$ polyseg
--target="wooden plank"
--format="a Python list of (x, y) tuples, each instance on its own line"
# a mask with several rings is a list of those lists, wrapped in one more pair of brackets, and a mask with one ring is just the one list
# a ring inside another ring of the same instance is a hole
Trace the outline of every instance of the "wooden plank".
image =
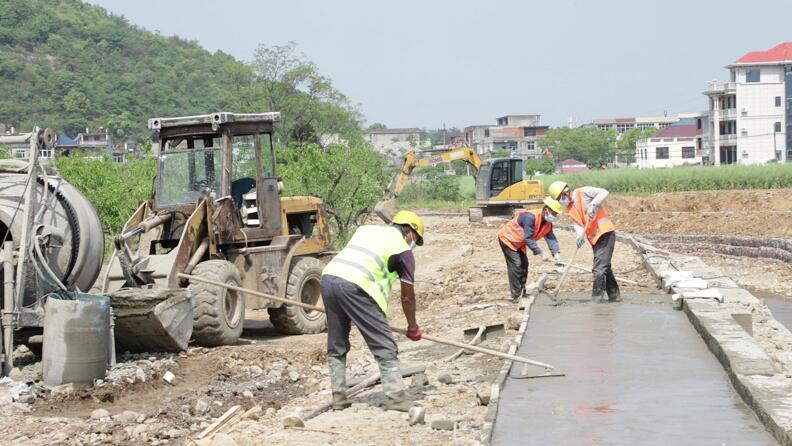
[(235, 405), (230, 408), (222, 415), (211, 424), (203, 431), (199, 434), (198, 439), (203, 439), (209, 435), (214, 433), (221, 427), (230, 419), (241, 410), (241, 406)]
[[(417, 366), (413, 366), (400, 369), (403, 378), (412, 376), (420, 373), (424, 373), (426, 369), (426, 365), (421, 365)], [(353, 387), (369, 379), (370, 378), (360, 378), (351, 380), (347, 383), (348, 387)]]

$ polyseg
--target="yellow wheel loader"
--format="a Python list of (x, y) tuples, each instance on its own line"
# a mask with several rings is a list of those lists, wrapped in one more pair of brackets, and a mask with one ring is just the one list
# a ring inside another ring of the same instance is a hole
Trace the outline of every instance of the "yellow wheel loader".
[(149, 119), (149, 127), (153, 132), (153, 152), (157, 160), (154, 197), (138, 208), (115, 239), (115, 250), (104, 280), (103, 291), (111, 296), (116, 317), (116, 339), (121, 348), (133, 351), (182, 349), (189, 340), (204, 346), (234, 344), (243, 330), (246, 309), (267, 309), (275, 329), (288, 334), (317, 333), (325, 329), (325, 314), (248, 296), (218, 287), (199, 283), (190, 284), (176, 276), (185, 273), (313, 305), (321, 305), (320, 282), (323, 256), (330, 253), (331, 240), (323, 202), (317, 197), (281, 197), (283, 186), (276, 174), (276, 156), (272, 141), (273, 127), (280, 117), (279, 113), (240, 114), (221, 112), (196, 116)]
[(454, 148), (419, 159), (414, 151), (408, 152), (400, 169), (393, 179), (384, 199), (375, 206), (375, 212), (384, 222), (389, 222), (395, 213), (395, 201), (406, 185), (414, 169), (460, 160), (466, 162), (474, 169), (476, 180), (476, 206), (469, 209), (469, 218), (471, 222), (481, 221), (483, 217), (497, 215), (508, 216), (512, 214), (514, 209), (540, 203), (544, 196), (543, 182), (539, 180), (523, 180), (523, 160), (514, 158), (498, 158), (483, 160), (471, 147)]

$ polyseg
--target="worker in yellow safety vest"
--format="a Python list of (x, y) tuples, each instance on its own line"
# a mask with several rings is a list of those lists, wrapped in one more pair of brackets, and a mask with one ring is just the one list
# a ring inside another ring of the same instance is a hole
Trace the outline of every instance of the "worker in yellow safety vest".
[(387, 409), (407, 412), (413, 404), (404, 391), (398, 356), (398, 349), (388, 322), (388, 300), (392, 287), (398, 278), (401, 285), (401, 304), (408, 323), (407, 337), (415, 342), (421, 339), (421, 331), (416, 321), (416, 303), (414, 287), (415, 261), (412, 249), (423, 244), (424, 224), (417, 215), (408, 211), (400, 211), (393, 217), (391, 226), (365, 225), (358, 228), (348, 243), (328, 264), (322, 272), (321, 289), (327, 317), (327, 353), (334, 410), (343, 410), (351, 405), (346, 396), (346, 357), (350, 348), (349, 337), (352, 322), (358, 328), (379, 366), (384, 393), (387, 397)]
[[(557, 199), (561, 204), (567, 208), (572, 219), (578, 236), (576, 242), (578, 248), (588, 242), (593, 248), (593, 274), (592, 299), (602, 302), (612, 302), (621, 300), (619, 286), (614, 275), (611, 264), (616, 240), (615, 227), (603, 205), (609, 194), (607, 190), (600, 188), (587, 186), (571, 190), (566, 182), (556, 181), (549, 186), (548, 191), (550, 196)], [(604, 293), (609, 297), (605, 300)]]
[(549, 249), (556, 262), (560, 261), (560, 251), (558, 242), (553, 231), (553, 223), (562, 210), (561, 204), (553, 198), (545, 197), (543, 208), (531, 211), (521, 210), (516, 216), (501, 227), (498, 233), (499, 244), (505, 257), (512, 301), (517, 302), (525, 293), (525, 286), (527, 278), (529, 264), (527, 256), (527, 248), (531, 250), (534, 255), (542, 255), (543, 260), (548, 261), (552, 258), (538, 246), (537, 241), (545, 238)]

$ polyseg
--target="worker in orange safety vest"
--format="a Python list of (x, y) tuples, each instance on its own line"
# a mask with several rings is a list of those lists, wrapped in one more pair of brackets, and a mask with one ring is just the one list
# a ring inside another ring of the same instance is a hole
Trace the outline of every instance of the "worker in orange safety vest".
[[(592, 299), (601, 302), (613, 302), (621, 300), (619, 287), (612, 269), (612, 259), (616, 238), (614, 225), (603, 205), (609, 194), (607, 190), (600, 188), (587, 186), (571, 190), (566, 182), (556, 181), (549, 186), (548, 191), (550, 196), (557, 199), (568, 211), (573, 221), (578, 236), (576, 241), (578, 249), (587, 242), (593, 247), (593, 274)], [(603, 296), (607, 292), (607, 300)]]
[(498, 233), (499, 243), (506, 260), (508, 277), (512, 301), (517, 302), (525, 293), (525, 286), (527, 278), (529, 264), (526, 250), (530, 249), (534, 255), (541, 255), (544, 261), (551, 261), (551, 256), (542, 250), (536, 242), (544, 238), (553, 257), (556, 261), (560, 261), (560, 252), (558, 242), (553, 231), (553, 223), (562, 210), (561, 203), (547, 196), (544, 200), (544, 208), (530, 211), (522, 210), (516, 216), (501, 227)]

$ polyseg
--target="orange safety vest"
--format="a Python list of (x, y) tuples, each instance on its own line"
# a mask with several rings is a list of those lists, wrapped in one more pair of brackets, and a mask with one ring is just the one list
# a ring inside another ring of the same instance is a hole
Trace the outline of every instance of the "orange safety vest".
[(523, 236), (524, 232), (524, 228), (519, 224), (518, 219), (527, 212), (533, 213), (535, 220), (534, 228), (532, 236), (533, 240), (540, 240), (552, 231), (552, 223), (545, 221), (545, 224), (540, 226), (542, 219), (542, 209), (533, 211), (521, 211), (511, 220), (502, 226), (498, 232), (498, 236), (501, 241), (512, 250), (517, 251), (527, 252), (527, 247)]
[[(604, 208), (600, 208), (588, 228), (586, 236), (591, 246), (595, 245), (601, 236), (609, 232), (615, 231), (615, 226), (609, 217), (607, 212)], [(582, 189), (578, 188), (573, 191), (576, 200), (568, 205), (570, 216), (577, 224), (585, 228), (589, 219), (585, 210)]]

